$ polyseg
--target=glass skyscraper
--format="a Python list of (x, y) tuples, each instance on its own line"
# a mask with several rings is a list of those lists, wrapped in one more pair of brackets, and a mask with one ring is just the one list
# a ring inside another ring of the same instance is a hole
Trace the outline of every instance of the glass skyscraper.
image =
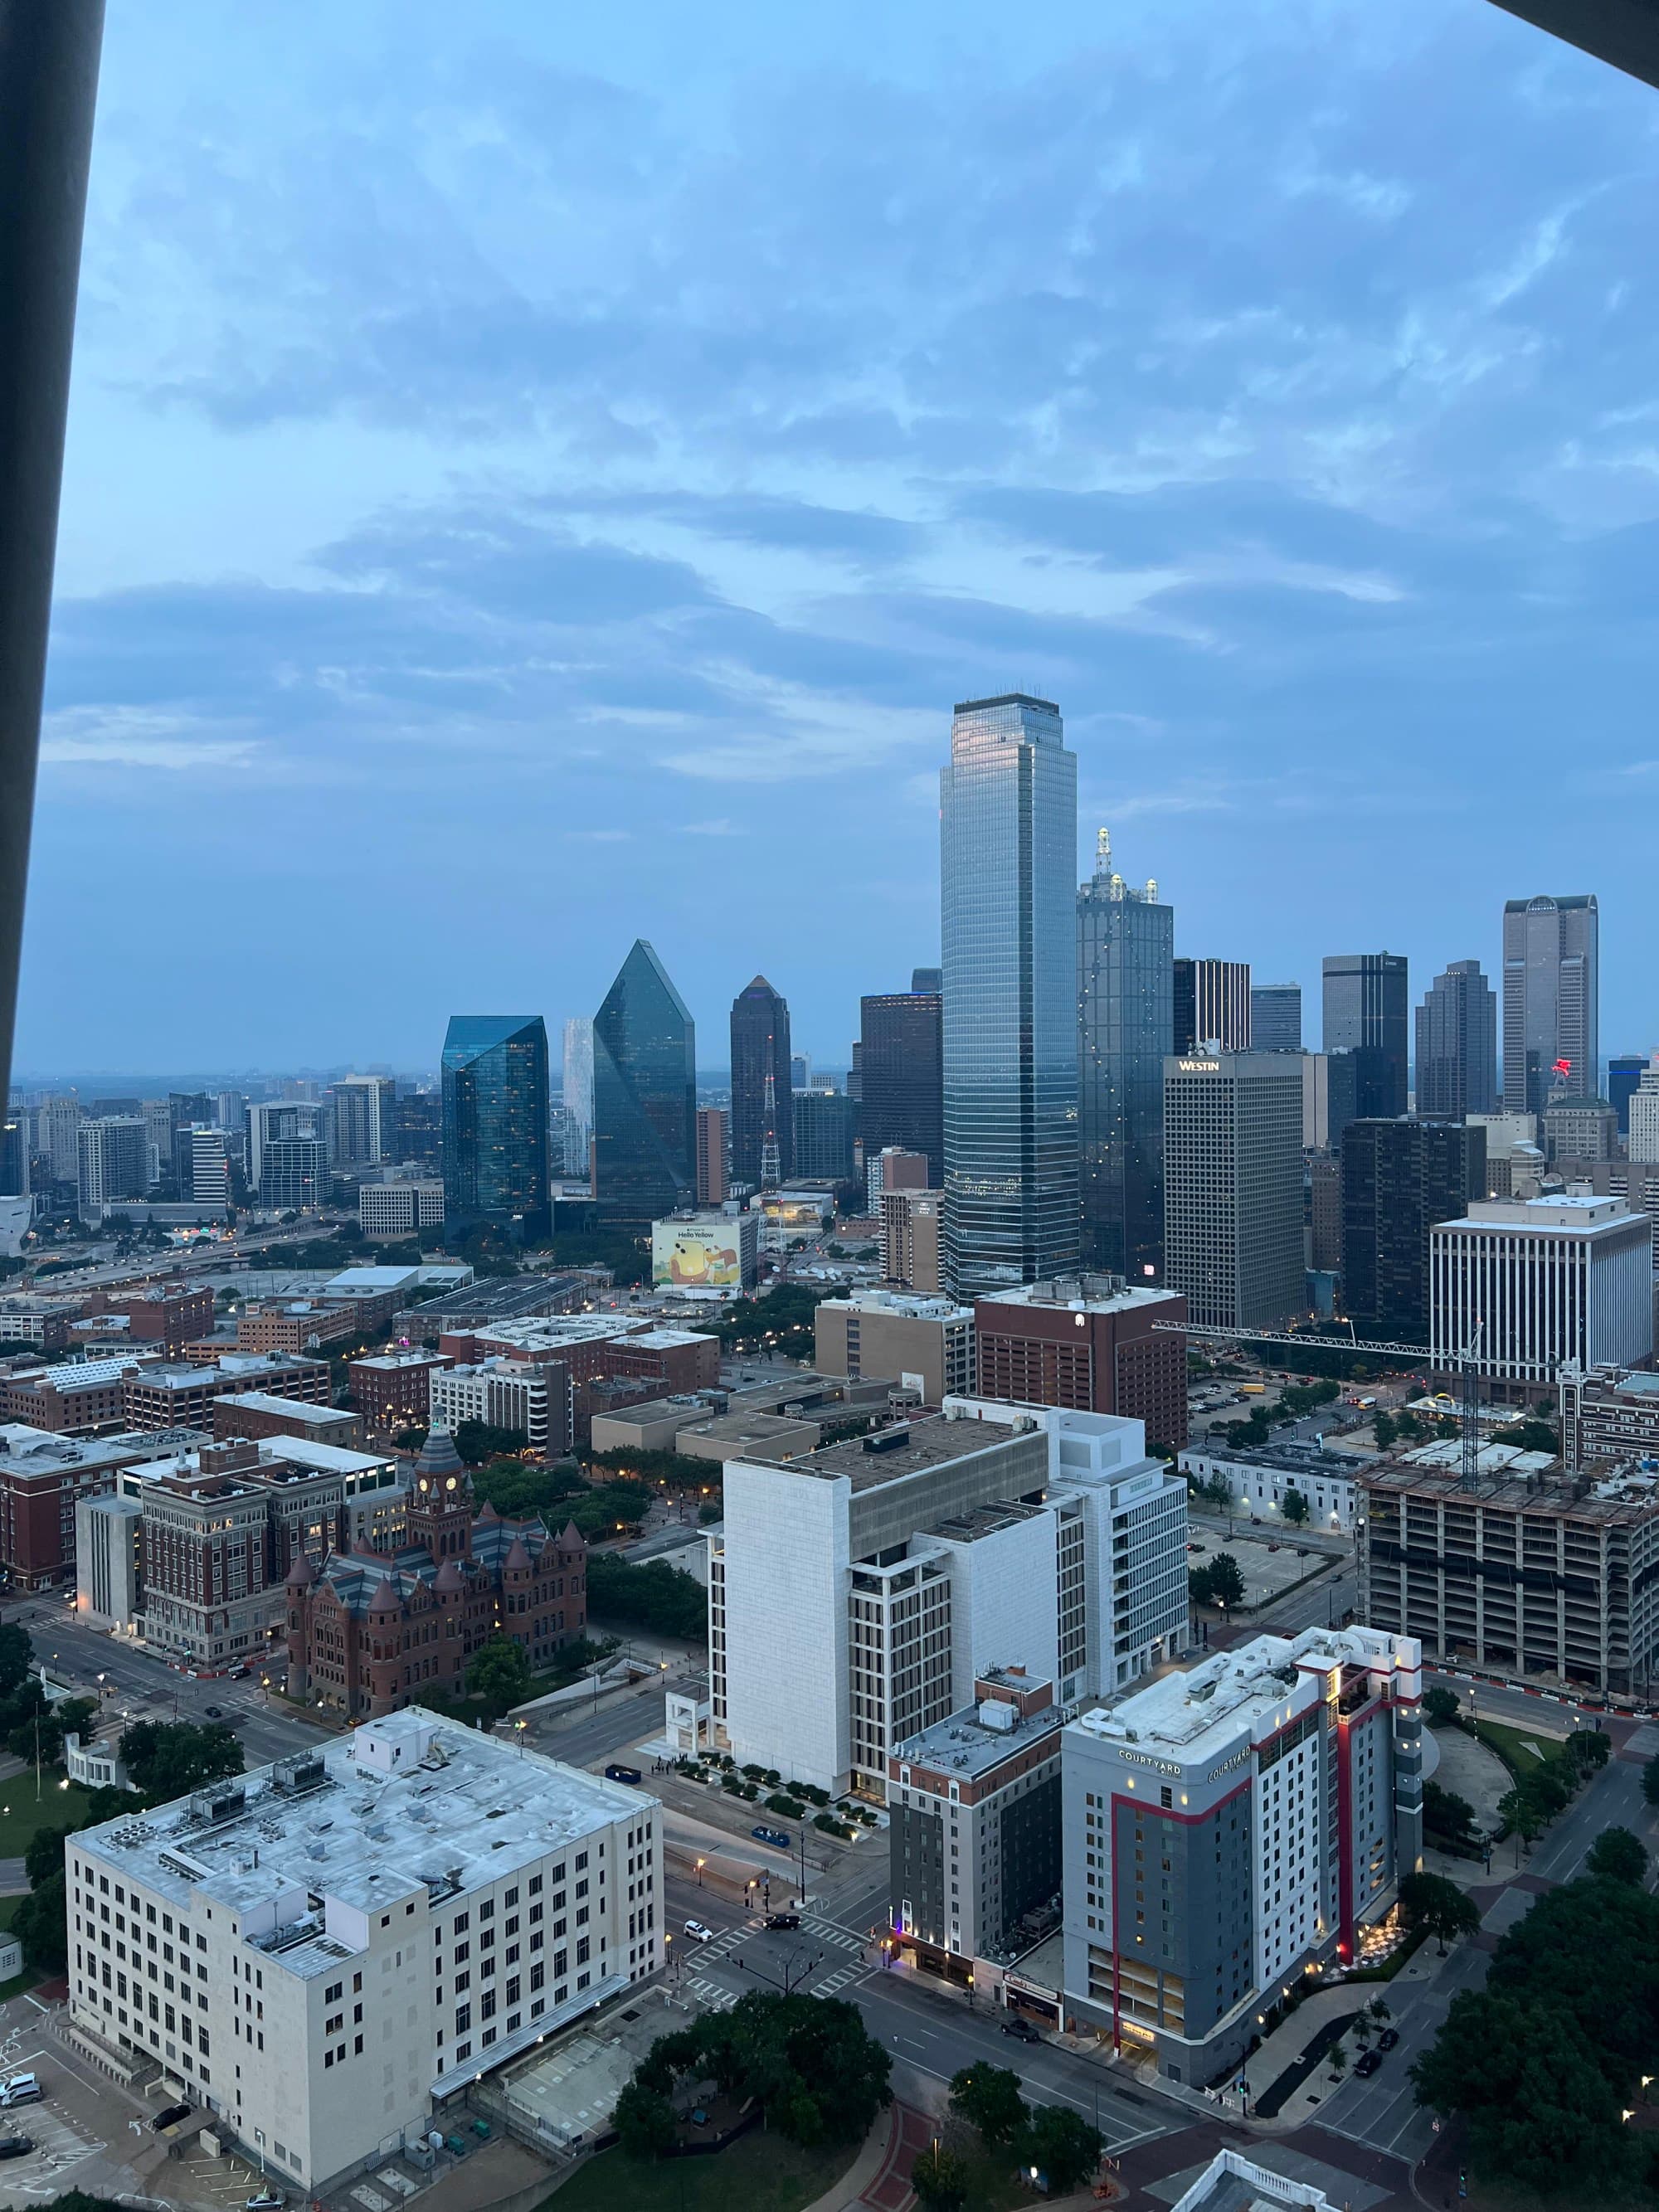
[[(730, 1020), (731, 1066), (731, 1169), (734, 1180), (756, 1187), (763, 1185), (769, 1158), (776, 1181), (787, 1182), (793, 1173), (790, 1025), (787, 1002), (758, 974), (733, 1000)], [(771, 1076), (773, 1096), (768, 1104), (767, 1077)]]
[(550, 1060), (547, 1032), (542, 1017), (456, 1016), (449, 1023), (441, 1060), (443, 1178), (447, 1224), (472, 1222), (516, 1223), (527, 1234), (544, 1234), (550, 1220)]
[(1553, 1090), (1594, 1097), (1601, 1082), (1599, 1045), (1599, 908), (1594, 895), (1542, 896), (1505, 902), (1503, 926), (1503, 1106), (1506, 1112), (1541, 1114)]
[(1137, 889), (1112, 870), (1109, 838), (1102, 829), (1094, 876), (1077, 893), (1079, 985), (1079, 1090), (1083, 1256), (1086, 1265), (1139, 1280), (1158, 1274), (1162, 1263), (1164, 1224), (1163, 1122), (1164, 1061), (1173, 1046), (1173, 908), (1158, 901), (1156, 882)]
[(1017, 693), (957, 705), (953, 717), (951, 763), (941, 771), (941, 850), (945, 1276), (958, 1297), (1074, 1270), (1079, 1262), (1075, 757), (1065, 749), (1060, 712), (1054, 703)]
[(1328, 1054), (1344, 1049), (1355, 1053), (1358, 1088), (1356, 1109), (1358, 1117), (1396, 1118), (1407, 1108), (1409, 1007), (1407, 957), (1384, 952), (1326, 957), (1322, 975), (1322, 1046)]
[(1497, 1000), (1476, 959), (1451, 961), (1434, 981), (1416, 1013), (1414, 1107), (1419, 1117), (1461, 1120), (1468, 1114), (1494, 1111), (1498, 1102)]
[(695, 1028), (691, 1016), (649, 942), (636, 939), (593, 1021), (594, 1194), (609, 1219), (643, 1224), (695, 1202), (696, 1188)]

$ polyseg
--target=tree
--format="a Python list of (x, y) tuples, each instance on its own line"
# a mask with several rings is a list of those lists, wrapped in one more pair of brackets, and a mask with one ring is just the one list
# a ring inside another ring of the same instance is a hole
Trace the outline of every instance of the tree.
[(966, 2202), (970, 2175), (965, 2161), (955, 2152), (937, 2140), (915, 2159), (910, 2178), (911, 2186), (924, 2212), (957, 2212)]
[(1397, 1437), (1397, 1429), (1393, 1417), (1385, 1410), (1376, 1413), (1373, 1424), (1375, 1440), (1379, 1449), (1386, 1450), (1392, 1447)]
[(67, 1904), (66, 1881), (61, 1862), (62, 1849), (60, 1838), (58, 1869), (35, 1886), (16, 1905), (12, 1917), (12, 1931), (21, 1942), (28, 1964), (44, 1974), (61, 1974), (66, 1970), (68, 1960)]
[(1443, 1876), (1413, 1872), (1401, 1881), (1399, 1890), (1400, 1904), (1409, 1923), (1437, 1939), (1440, 1955), (1444, 1955), (1448, 1940), (1474, 1932), (1480, 1926), (1480, 1911), (1464, 1891)]
[(135, 1789), (149, 1799), (161, 1803), (242, 1773), (245, 1764), (243, 1747), (232, 1730), (222, 1723), (194, 1724), (138, 1722), (129, 1726), (119, 1738), (118, 1753)]
[(457, 1453), (468, 1467), (481, 1465), (488, 1460), (520, 1452), (528, 1448), (529, 1440), (527, 1431), (475, 1421), (464, 1420), (457, 1424), (452, 1436)]
[(950, 2105), (954, 2114), (973, 2127), (988, 2144), (994, 2146), (1012, 2142), (1030, 2118), (1021, 2092), (1020, 2076), (1012, 2070), (982, 2064), (961, 2070), (950, 2083)]
[(729, 2013), (704, 2014), (688, 2027), (656, 2039), (634, 2076), (644, 2089), (671, 2100), (677, 2082), (712, 2078), (722, 2092), (741, 2100), (754, 2098), (763, 2106), (768, 2125), (802, 2145), (856, 2140), (866, 2132), (877, 2112), (890, 2101), (890, 2057), (884, 2045), (869, 2035), (856, 2008), (847, 2002), (750, 1990)]
[(1456, 1692), (1437, 1684), (1425, 1692), (1422, 1702), (1423, 1717), (1433, 1727), (1448, 1727), (1458, 1722), (1462, 1709)]
[(1468, 1801), (1431, 1779), (1423, 1785), (1424, 1831), (1443, 1849), (1466, 1855), (1484, 1850), (1484, 1842), (1475, 1828), (1474, 1808)]
[(15, 1621), (0, 1625), (0, 1696), (9, 1695), (21, 1686), (27, 1678), (32, 1657), (32, 1643), (26, 1630)]
[(1529, 1851), (1532, 1843), (1547, 1824), (1547, 1818), (1534, 1796), (1519, 1784), (1514, 1785), (1499, 1798), (1496, 1809), (1507, 1832), (1518, 1835)]
[(530, 1663), (524, 1645), (504, 1635), (496, 1635), (485, 1643), (473, 1656), (466, 1672), (469, 1693), (499, 1706), (503, 1711), (521, 1701), (529, 1688), (531, 1679)]
[(1644, 1800), (1650, 1806), (1659, 1806), (1659, 1754), (1646, 1761), (1643, 1772), (1642, 1790)]
[(1577, 1732), (1567, 1741), (1566, 1753), (1570, 1760), (1583, 1775), (1596, 1771), (1607, 1764), (1611, 1754), (1611, 1740), (1598, 1729)]
[(1018, 2162), (1036, 2166), (1047, 2178), (1050, 2194), (1058, 2196), (1078, 2189), (1097, 2168), (1105, 2142), (1100, 2132), (1069, 2107), (1052, 2105), (1036, 2106), (1018, 2139)]
[(1587, 1856), (1586, 1869), (1590, 1875), (1639, 1886), (1644, 1883), (1650, 1856), (1639, 1839), (1627, 1827), (1612, 1826), (1600, 1833)]
[(31, 1889), (40, 1887), (54, 1875), (63, 1872), (64, 1864), (64, 1848), (66, 1838), (76, 1831), (76, 1823), (61, 1826), (47, 1826), (37, 1830), (28, 1841), (24, 1856), (25, 1870)]
[(1283, 1516), (1286, 1523), (1293, 1527), (1298, 1527), (1306, 1523), (1311, 1516), (1308, 1499), (1297, 1488), (1291, 1487), (1286, 1490), (1283, 1502)]
[(696, 1577), (661, 1559), (635, 1565), (613, 1553), (595, 1553), (587, 1560), (587, 1595), (590, 1617), (634, 1626), (702, 1644), (707, 1634), (708, 1593)]
[(1210, 1567), (1211, 1602), (1231, 1607), (1242, 1605), (1245, 1596), (1245, 1584), (1236, 1559), (1231, 1553), (1222, 1552), (1216, 1556)]
[(1334, 2075), (1340, 2076), (1346, 2072), (1348, 2063), (1346, 2049), (1340, 2040), (1334, 2045), (1329, 2053), (1329, 2063)]
[(629, 2156), (641, 2161), (659, 2159), (673, 2151), (678, 2136), (674, 2110), (667, 2096), (645, 2085), (637, 2075), (623, 2087), (613, 2110), (613, 2121), (623, 2148)]

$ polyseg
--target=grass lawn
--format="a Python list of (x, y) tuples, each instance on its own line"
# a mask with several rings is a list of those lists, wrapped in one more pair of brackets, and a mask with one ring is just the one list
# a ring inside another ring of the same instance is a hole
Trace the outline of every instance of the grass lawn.
[(0, 1857), (22, 1857), (33, 1836), (41, 1826), (64, 1826), (85, 1819), (89, 1800), (87, 1793), (76, 1785), (64, 1786), (62, 1770), (42, 1768), (40, 1795), (37, 1801), (35, 1776), (32, 1769), (0, 1782)]
[(1480, 1741), (1494, 1752), (1517, 1780), (1538, 1771), (1541, 1764), (1554, 1762), (1565, 1765), (1565, 1740), (1522, 1728), (1482, 1719), (1478, 1722), (1476, 1732)]
[(549, 2201), (543, 2212), (797, 2212), (828, 2191), (852, 2164), (859, 2145), (806, 2150), (758, 2129), (715, 2155), (641, 2164), (616, 2148), (587, 2162)]

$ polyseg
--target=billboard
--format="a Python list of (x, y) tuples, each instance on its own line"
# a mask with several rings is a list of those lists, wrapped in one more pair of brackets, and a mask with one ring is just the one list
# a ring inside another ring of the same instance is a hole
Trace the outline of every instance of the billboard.
[(727, 1229), (668, 1221), (654, 1224), (653, 1232), (653, 1283), (678, 1288), (739, 1291), (743, 1286), (741, 1243), (736, 1220)]

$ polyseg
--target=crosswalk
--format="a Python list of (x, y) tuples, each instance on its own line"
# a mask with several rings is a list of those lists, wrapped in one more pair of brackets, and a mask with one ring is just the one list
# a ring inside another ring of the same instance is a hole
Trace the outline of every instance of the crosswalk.
[[(865, 1940), (854, 1932), (815, 1915), (803, 1914), (798, 1940), (846, 1955), (810, 1986), (810, 1994), (822, 1998), (836, 1995), (874, 1971), (866, 1960)], [(738, 1996), (707, 1972), (732, 1956), (740, 1946), (764, 1934), (764, 1915), (756, 1914), (721, 1933), (688, 1955), (684, 1961), (686, 1984), (704, 2003), (714, 2008), (729, 2009)]]

